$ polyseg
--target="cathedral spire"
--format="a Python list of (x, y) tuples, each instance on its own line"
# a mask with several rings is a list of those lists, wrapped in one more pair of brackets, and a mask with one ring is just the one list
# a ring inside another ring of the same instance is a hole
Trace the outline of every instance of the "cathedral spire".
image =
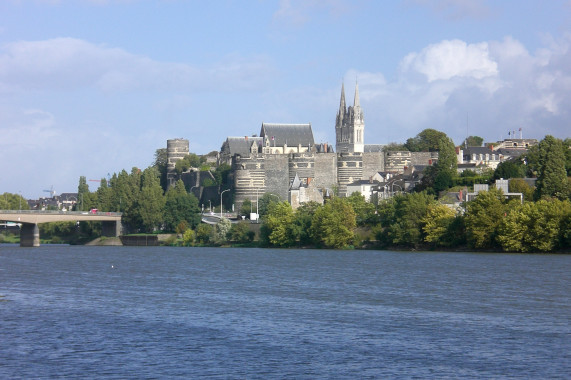
[(344, 87), (344, 83), (342, 83), (341, 96), (339, 113), (342, 117), (344, 115), (346, 111), (345, 92)]
[(354, 101), (354, 108), (360, 107), (360, 101), (359, 94), (358, 83), (356, 82), (355, 92)]

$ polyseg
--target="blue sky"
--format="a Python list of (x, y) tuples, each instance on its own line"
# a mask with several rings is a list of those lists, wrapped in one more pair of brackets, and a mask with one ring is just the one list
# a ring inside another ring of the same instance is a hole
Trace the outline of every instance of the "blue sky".
[[(56, 192), (76, 192), (79, 175), (95, 180), (131, 167), (145, 168), (152, 163), (155, 150), (166, 146), (167, 138), (189, 138), (191, 151), (201, 155), (219, 149), (226, 137), (259, 134), (261, 122), (311, 123), (316, 141), (335, 143), (334, 126), (342, 82), (345, 86), (348, 103), (352, 104), (355, 82), (359, 83), (361, 103), (365, 113), (365, 143), (403, 142), (428, 127), (444, 131), (458, 144), (470, 133), (491, 142), (508, 137), (508, 132), (522, 128), (523, 137), (542, 139), (547, 133), (561, 138), (570, 137), (571, 83), (571, 0), (532, 1), (420, 0), (383, 1), (365, 0), (225, 0), (213, 1), (152, 0), (2, 0), (0, 8), (0, 192), (20, 193), (29, 199), (48, 195), (42, 191), (53, 187)], [(93, 191), (98, 183), (90, 182)]]

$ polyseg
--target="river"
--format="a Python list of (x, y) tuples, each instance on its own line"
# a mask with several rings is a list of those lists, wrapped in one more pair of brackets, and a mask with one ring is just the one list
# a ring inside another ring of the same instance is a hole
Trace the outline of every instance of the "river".
[(469, 253), (195, 248), (50, 246), (34, 248), (0, 245), (0, 379), (78, 378), (138, 379), (179, 378), (247, 379), (290, 378), (301, 379), (422, 378), (571, 378), (571, 255), (530, 255)]

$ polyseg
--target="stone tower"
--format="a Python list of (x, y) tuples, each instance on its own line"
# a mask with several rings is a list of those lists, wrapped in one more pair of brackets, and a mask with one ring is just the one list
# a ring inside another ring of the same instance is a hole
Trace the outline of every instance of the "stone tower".
[(176, 162), (183, 158), (189, 154), (189, 140), (180, 138), (174, 139), (167, 140), (167, 184), (169, 188), (175, 185), (177, 178), (176, 172), (175, 170)]
[(344, 84), (342, 85), (340, 105), (336, 118), (336, 149), (337, 153), (360, 153), (364, 152), (364, 116), (360, 104), (358, 84), (356, 84), (355, 91), (354, 102), (354, 106), (346, 108)]

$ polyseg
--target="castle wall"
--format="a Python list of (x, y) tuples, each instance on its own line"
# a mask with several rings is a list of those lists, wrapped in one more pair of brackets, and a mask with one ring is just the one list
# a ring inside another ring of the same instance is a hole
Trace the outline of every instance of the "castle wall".
[(385, 170), (384, 156), (384, 152), (370, 152), (366, 153), (363, 153), (363, 168), (362, 179), (367, 180), (374, 176), (377, 172)]
[(283, 200), (287, 200), (290, 181), (289, 174), (289, 155), (275, 155), (265, 155), (265, 172), (266, 176), (265, 191), (271, 193), (278, 195)]
[(438, 159), (438, 152), (412, 152), (411, 157), (411, 164), (414, 165), (431, 165), (437, 161)]
[(302, 183), (306, 184), (310, 181), (315, 177), (315, 168), (314, 166), (315, 162), (314, 158), (316, 154), (310, 153), (299, 153), (295, 154), (290, 154), (288, 159), (289, 177), (289, 186), (295, 177), (296, 173), (297, 173)]
[(339, 196), (346, 197), (347, 184), (351, 183), (362, 178), (363, 172), (363, 157), (362, 153), (341, 153), (337, 155), (338, 186)]
[(314, 183), (315, 187), (320, 189), (327, 188), (332, 189), (337, 186), (338, 179), (337, 172), (337, 154), (333, 153), (321, 153), (314, 155), (314, 177), (312, 182)]
[(233, 158), (232, 163), (234, 178), (234, 201), (238, 210), (244, 200), (248, 199), (255, 202), (257, 196), (261, 196), (266, 190), (265, 157), (259, 154), (244, 157), (237, 155)]

